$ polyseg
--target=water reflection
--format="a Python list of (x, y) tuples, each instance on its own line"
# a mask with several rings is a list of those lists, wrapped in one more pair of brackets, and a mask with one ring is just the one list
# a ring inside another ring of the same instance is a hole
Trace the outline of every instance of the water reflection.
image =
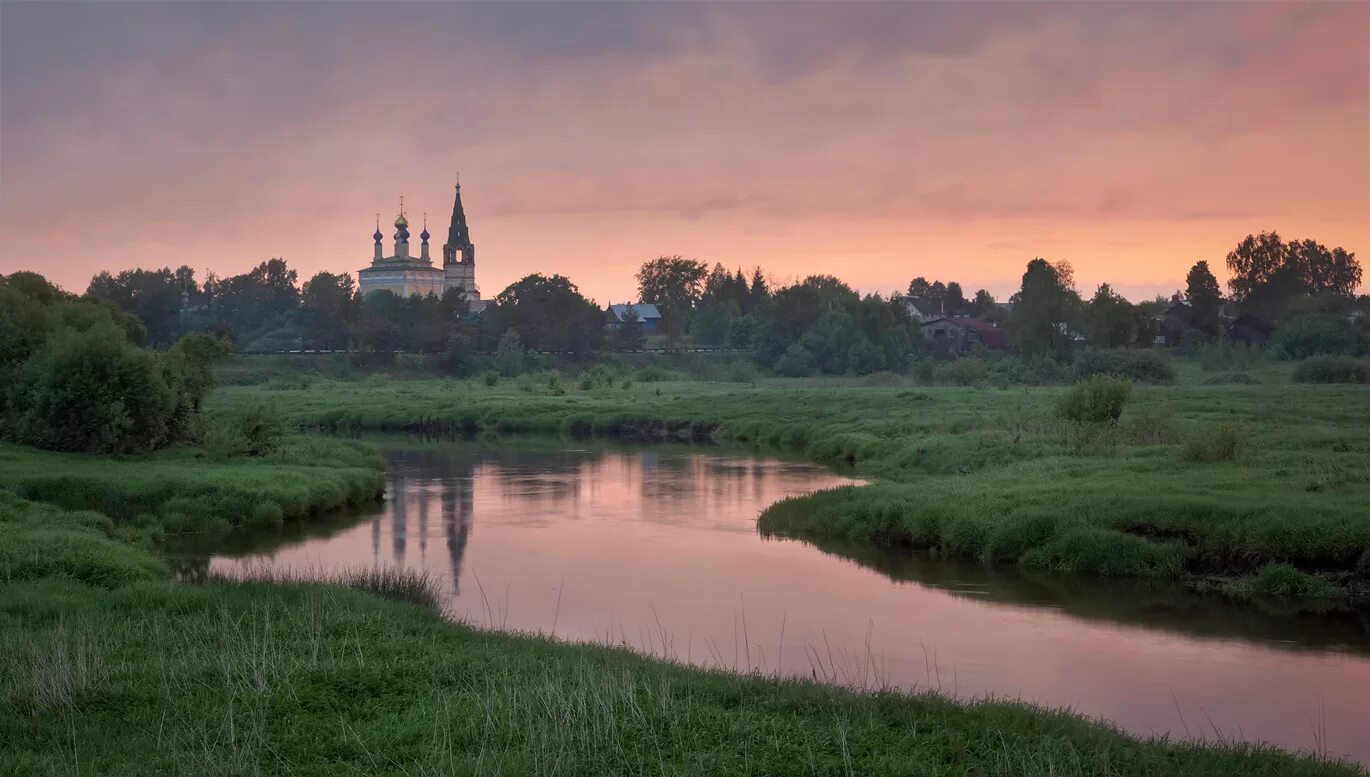
[[(229, 574), (268, 564), (307, 570), (398, 563), (428, 569), (448, 589), (447, 606), (458, 617), (493, 626), (551, 632), (569, 639), (610, 642), (693, 663), (817, 677), (860, 685), (934, 686), (951, 693), (1016, 697), (1114, 720), (1133, 732), (1263, 739), (1294, 749), (1316, 746), (1309, 719), (1325, 719), (1328, 750), (1370, 760), (1370, 708), (1370, 628), (1362, 614), (1339, 612), (1316, 616), (1241, 606), (1172, 586), (1034, 577), (850, 545), (763, 538), (755, 532), (755, 517), (775, 499), (849, 481), (807, 464), (670, 449), (624, 450), (525, 443), (514, 449), (456, 444), (396, 447), (388, 452), (388, 502), (374, 515), (336, 517), (265, 536), (233, 539), (206, 565)], [(206, 560), (186, 564), (203, 572)], [(1188, 728), (1203, 719), (1204, 733)]]

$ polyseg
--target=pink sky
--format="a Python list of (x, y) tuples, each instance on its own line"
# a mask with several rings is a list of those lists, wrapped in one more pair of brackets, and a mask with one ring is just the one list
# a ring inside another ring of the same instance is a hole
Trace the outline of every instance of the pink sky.
[(402, 193), (416, 222), (426, 210), (439, 252), (458, 171), (479, 260), (478, 279), (487, 297), (528, 272), (563, 273), (601, 303), (633, 297), (637, 265), (658, 254), (682, 254), (735, 267), (763, 266), (780, 279), (831, 272), (864, 291), (889, 292), (919, 274), (1008, 295), (1033, 256), (1072, 261), (1082, 291), (1105, 280), (1135, 299), (1174, 290), (1193, 261), (1206, 258), (1222, 278), (1224, 254), (1248, 233), (1269, 229), (1366, 254), (1370, 244), (1370, 4), (656, 4), (6, 4), (0, 7), (0, 226), (7, 235), (0, 272), (34, 269), (77, 291), (99, 270), (186, 264), (226, 276), (281, 255), (305, 277), (319, 270), (355, 271), (369, 262), (374, 213), (392, 222)]

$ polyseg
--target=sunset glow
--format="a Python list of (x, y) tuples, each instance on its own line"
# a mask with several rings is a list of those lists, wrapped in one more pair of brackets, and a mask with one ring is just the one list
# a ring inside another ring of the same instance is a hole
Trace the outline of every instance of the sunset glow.
[(635, 296), (633, 273), (644, 258), (677, 253), (733, 267), (763, 266), (780, 278), (831, 272), (863, 291), (893, 292), (921, 274), (1008, 296), (1033, 256), (1070, 260), (1083, 290), (1105, 280), (1135, 300), (1179, 288), (1189, 265), (1206, 258), (1224, 281), (1222, 258), (1243, 236), (1264, 230), (1370, 253), (1370, 6), (1365, 3), (1077, 4), (322, 4), (5, 4), (0, 16), (0, 226), (10, 238), (0, 256), (0, 273), (32, 269), (77, 292), (100, 270), (185, 264), (227, 276), (279, 255), (306, 277), (320, 270), (357, 273), (370, 259), (375, 214), (392, 221), (402, 194), (412, 217), (444, 224), (459, 173), (487, 297), (529, 272), (564, 273), (601, 304)]

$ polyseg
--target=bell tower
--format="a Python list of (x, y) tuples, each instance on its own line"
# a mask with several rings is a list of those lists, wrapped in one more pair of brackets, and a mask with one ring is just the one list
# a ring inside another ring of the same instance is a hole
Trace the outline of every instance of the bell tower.
[(475, 249), (470, 236), (461, 196), (461, 186), (458, 178), (455, 188), (455, 199), (446, 242), (443, 247), (443, 263), (446, 288), (461, 288), (468, 300), (473, 301), (481, 299), (475, 280)]

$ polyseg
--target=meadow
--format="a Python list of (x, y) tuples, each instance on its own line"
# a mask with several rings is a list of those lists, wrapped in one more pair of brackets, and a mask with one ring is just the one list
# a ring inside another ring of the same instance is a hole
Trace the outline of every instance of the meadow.
[[(265, 457), (223, 456), (193, 445), (122, 458), (0, 447), (0, 774), (314, 774), (657, 773), (1021, 775), (1206, 774), (1361, 774), (1356, 766), (1257, 746), (1137, 738), (1100, 721), (1008, 701), (957, 702), (935, 693), (905, 693), (698, 668), (638, 656), (621, 645), (570, 645), (547, 635), (490, 633), (444, 618), (430, 580), (395, 570), (358, 570), (322, 580), (175, 580), (164, 551), (172, 534), (214, 536), (308, 519), (376, 497), (382, 480), (378, 457), (365, 444), (329, 437), (296, 436)], [(631, 368), (477, 380), (289, 375), (219, 389), (210, 397), (210, 417), (270, 403), (303, 427), (336, 433), (409, 431), (432, 435), (549, 433), (643, 441), (725, 442), (797, 453), (861, 475), (873, 482), (775, 506), (761, 526), (855, 547), (892, 543), (984, 559), (1009, 536), (1024, 536), (1016, 562), (1037, 572), (1033, 554), (1047, 556), (1046, 574), (1184, 575), (1260, 568), (1271, 561), (1302, 565), (1297, 580), (1344, 586), (1365, 546), (1366, 519), (1355, 506), (1365, 495), (1370, 444), (1364, 388), (1269, 383), (1138, 387), (1118, 424), (1083, 435), (1054, 417), (1059, 388), (939, 387), (902, 378), (685, 381), (654, 364)], [(1184, 453), (1186, 439), (1219, 422), (1241, 426), (1241, 447), (1233, 460), (1193, 461)], [(1079, 531), (1133, 566), (1097, 568), (1060, 563), (1078, 551)], [(1117, 543), (1140, 543), (1137, 554), (1118, 556)]]
[(57, 774), (655, 774), (1146, 775), (1352, 775), (1356, 767), (1259, 747), (1141, 740), (1068, 713), (991, 700), (959, 704), (938, 695), (849, 690), (805, 681), (686, 668), (606, 646), (569, 645), (544, 636), (484, 632), (449, 621), (414, 600), (423, 579), (381, 585), (373, 574), (359, 584), (380, 592), (400, 592), (399, 602), (342, 587), (285, 582), (131, 583), (107, 591), (54, 580), (7, 584), (0, 603), (0, 741), (0, 774)]
[(1370, 391), (1364, 386), (1290, 383), (1293, 366), (1267, 363), (1250, 368), (1239, 381), (1183, 363), (1174, 386), (1135, 385), (1117, 423), (1079, 424), (1057, 417), (1062, 386), (929, 385), (895, 374), (851, 378), (690, 380), (655, 367), (536, 373), (513, 378), (466, 380), (371, 375), (357, 379), (300, 376), (221, 388), (209, 405), (219, 411), (255, 402), (273, 402), (296, 424), (334, 434), (405, 431), (431, 435), (554, 434), (638, 441), (728, 442), (796, 453), (873, 481), (778, 503), (761, 516), (760, 530), (805, 537), (864, 541), (1062, 574), (1185, 578), (1224, 588), (1237, 596), (1359, 597), (1370, 570)]

